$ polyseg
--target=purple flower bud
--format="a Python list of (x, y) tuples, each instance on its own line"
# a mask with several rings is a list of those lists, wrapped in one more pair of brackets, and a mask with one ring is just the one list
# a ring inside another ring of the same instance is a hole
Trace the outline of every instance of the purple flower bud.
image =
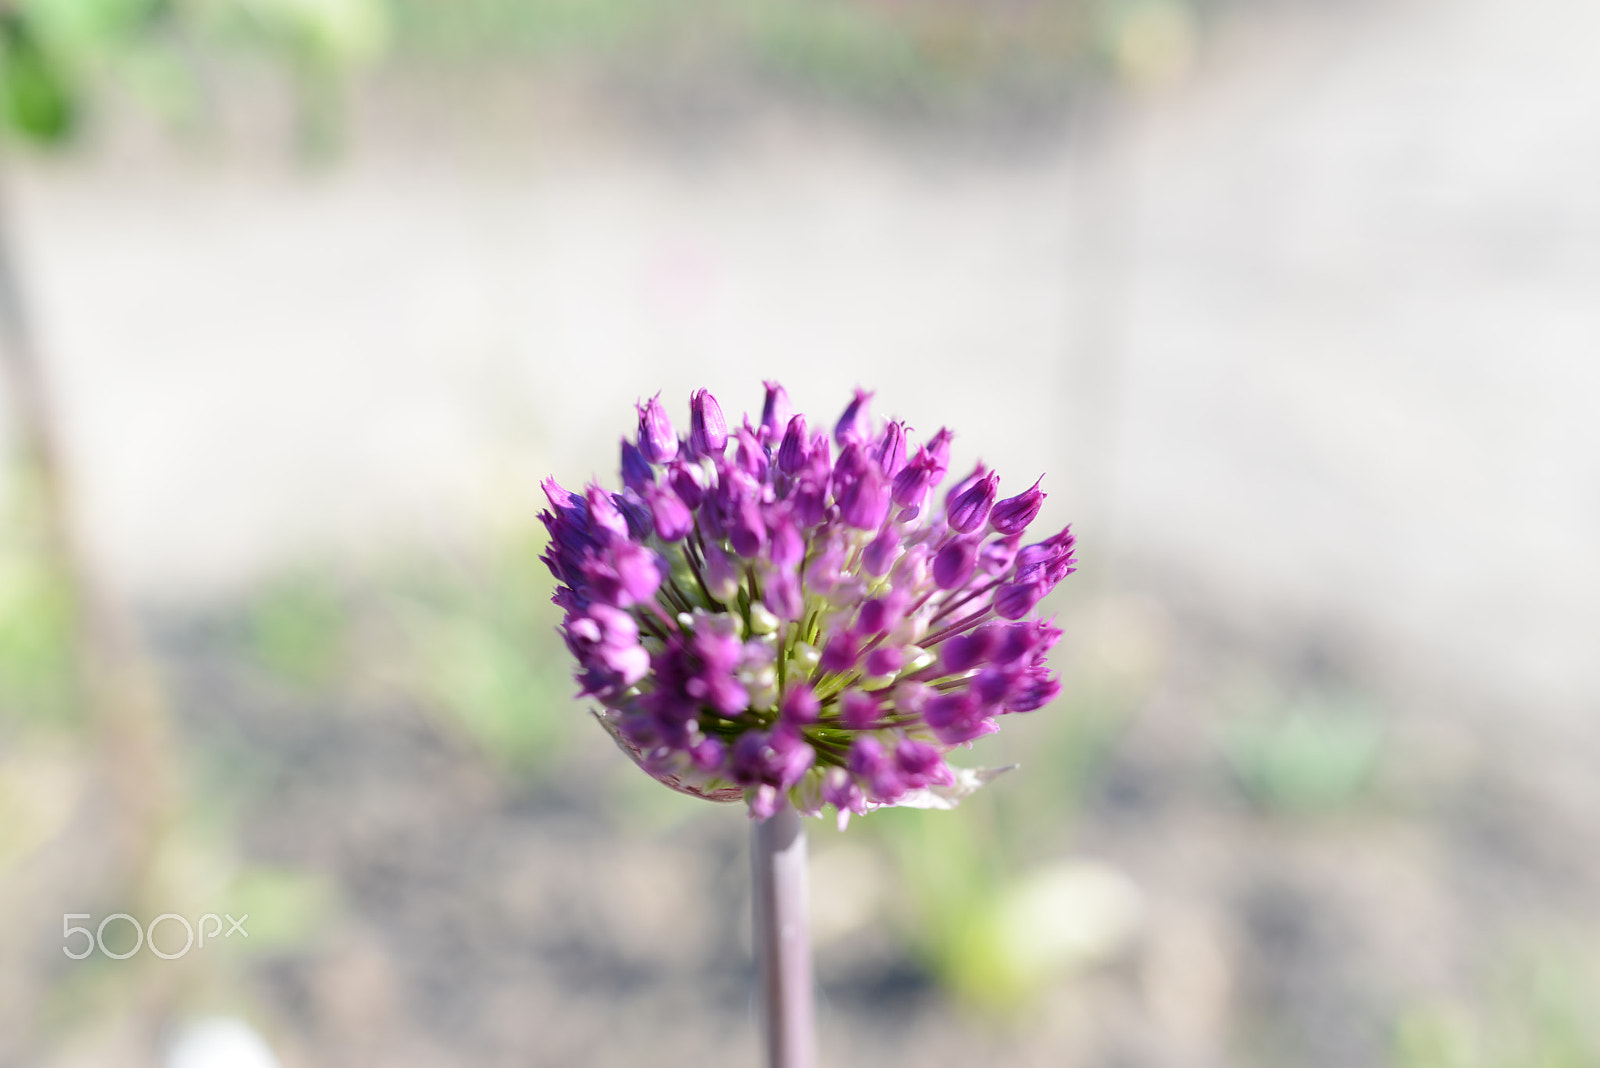
[(730, 602), (739, 591), (740, 577), (737, 566), (716, 541), (705, 541), (703, 545), (705, 564), (705, 572), (704, 579), (712, 596), (721, 602)]
[(874, 454), (885, 477), (891, 480), (895, 478), (906, 464), (906, 440), (903, 421), (889, 421), (878, 441)]
[[(708, 496), (703, 506), (696, 511), (696, 522), (702, 541), (706, 543), (721, 542), (728, 537), (723, 521), (723, 511), (737, 507), (737, 500), (714, 500)], [(721, 492), (722, 487), (718, 485), (719, 497), (726, 498)]]
[(802, 527), (808, 530), (818, 527), (829, 519), (830, 511), (827, 502), (827, 486), (825, 481), (812, 480), (808, 475), (798, 483), (791, 499), (794, 504), (796, 519)]
[(833, 467), (830, 479), (830, 485), (836, 499), (841, 497), (846, 489), (862, 477), (870, 465), (867, 456), (858, 443), (851, 441), (844, 446), (837, 461)]
[(752, 558), (760, 554), (766, 543), (766, 525), (762, 517), (759, 502), (752, 496), (746, 496), (737, 502), (732, 514), (726, 517), (725, 526), (729, 543), (741, 557)]
[(946, 428), (941, 428), (924, 448), (929, 459), (933, 484), (937, 485), (944, 477), (948, 470), (951, 442), (954, 434)]
[(819, 430), (812, 436), (808, 450), (807, 460), (810, 472), (818, 477), (821, 481), (826, 482), (833, 467), (832, 446), (827, 435)]
[(842, 767), (830, 767), (824, 775), (822, 786), (822, 797), (825, 802), (836, 806), (839, 812), (839, 827), (842, 832), (850, 814), (864, 815), (867, 810), (865, 797), (851, 774)]
[(735, 455), (736, 462), (740, 468), (759, 481), (765, 479), (768, 466), (768, 459), (765, 450), (752, 429), (747, 425), (740, 428), (736, 433), (737, 448)]
[(623, 605), (643, 603), (653, 598), (662, 581), (661, 563), (656, 554), (641, 546), (628, 542), (616, 546), (613, 555), (614, 564), (623, 590), (627, 598)]
[(780, 725), (769, 732), (748, 731), (735, 742), (730, 759), (730, 772), (734, 781), (744, 785), (764, 784), (780, 788), (787, 788), (798, 782), (815, 760), (815, 753), (794, 728)]
[(773, 752), (774, 770), (778, 778), (778, 787), (787, 788), (799, 782), (815, 761), (815, 752), (796, 728), (786, 724), (781, 724), (771, 732), (770, 741)]
[(867, 729), (880, 718), (881, 708), (877, 699), (870, 694), (856, 690), (848, 690), (840, 697), (840, 720), (845, 727), (854, 730)]
[(672, 463), (668, 472), (667, 480), (673, 490), (690, 510), (698, 509), (705, 497), (706, 492), (699, 467), (679, 460)]
[(649, 654), (639, 645), (637, 625), (630, 614), (620, 609), (599, 603), (588, 606), (586, 615), (568, 617), (562, 629), (568, 647), (578, 661), (582, 670), (578, 677), (583, 694), (605, 697), (621, 691), (643, 678), (650, 666)]
[(727, 748), (721, 740), (715, 737), (706, 737), (690, 749), (691, 762), (703, 772), (715, 772), (721, 769), (727, 756)]
[(857, 388), (854, 392), (854, 396), (836, 425), (833, 439), (842, 447), (853, 441), (859, 442), (870, 440), (870, 417), (867, 409), (874, 393)]
[(901, 533), (891, 525), (885, 525), (864, 550), (862, 556), (862, 567), (872, 576), (881, 576), (887, 573), (902, 551)]
[(969, 533), (981, 527), (987, 518), (996, 494), (999, 480), (997, 475), (990, 472), (980, 463), (971, 477), (953, 490), (946, 498), (947, 522), (952, 529), (961, 533)]
[(794, 517), (792, 509), (783, 505), (774, 507), (767, 515), (767, 522), (769, 538), (769, 558), (773, 564), (780, 567), (791, 568), (802, 562), (805, 554), (805, 540)]
[(995, 665), (991, 665), (981, 670), (971, 681), (969, 692), (975, 700), (987, 708), (997, 710), (1003, 702), (1015, 676), (1015, 672)]
[(1012, 535), (994, 539), (985, 545), (979, 555), (978, 567), (982, 574), (990, 578), (998, 577), (1009, 571), (1017, 554), (1019, 536)]
[(877, 469), (875, 464), (868, 463), (859, 478), (846, 487), (839, 499), (840, 515), (846, 524), (861, 530), (875, 530), (886, 520), (890, 501), (889, 486)]
[(786, 721), (799, 725), (805, 725), (817, 722), (820, 714), (820, 703), (809, 683), (801, 682), (790, 687), (783, 697), (780, 707), (780, 713)]
[(778, 812), (782, 798), (777, 789), (768, 784), (763, 784), (745, 792), (751, 820), (763, 821), (771, 818)]
[(919, 789), (934, 785), (955, 785), (954, 774), (945, 763), (939, 750), (932, 745), (909, 738), (899, 740), (895, 750), (895, 766), (908, 788)]
[(588, 486), (586, 501), (591, 529), (597, 532), (603, 531), (612, 536), (626, 539), (629, 533), (626, 520), (612, 499), (610, 494), (597, 485)]
[(729, 773), (734, 782), (747, 786), (761, 783), (772, 776), (772, 754), (768, 739), (764, 732), (752, 730), (740, 735), (733, 745), (729, 760)]
[(1060, 639), (1061, 631), (1044, 620), (992, 625), (993, 630), (999, 635), (993, 653), (993, 660), (1000, 664), (1010, 664), (1032, 660), (1046, 652)]
[(683, 679), (682, 691), (688, 698), (711, 707), (726, 716), (736, 715), (744, 710), (749, 700), (748, 693), (734, 675), (744, 655), (743, 643), (732, 633), (730, 624), (715, 626), (709, 623), (693, 636), (681, 661)]
[(1042, 478), (1023, 493), (1001, 501), (994, 506), (989, 516), (989, 522), (997, 532), (1003, 535), (1017, 535), (1023, 532), (1037, 515), (1047, 495), (1038, 489)]
[(858, 638), (849, 631), (845, 630), (837, 633), (831, 638), (825, 647), (820, 660), (820, 667), (824, 672), (841, 673), (854, 669), (860, 654)]
[(655, 479), (654, 472), (649, 462), (635, 445), (624, 438), (621, 442), (621, 473), (625, 485), (639, 495), (645, 495), (647, 487), (654, 485)]
[(863, 636), (871, 637), (887, 631), (898, 624), (904, 613), (907, 601), (905, 595), (897, 590), (884, 597), (873, 598), (863, 604), (859, 613), (856, 628)]
[(554, 478), (547, 478), (541, 481), (541, 487), (551, 505), (556, 511), (558, 515), (566, 516), (576, 511), (579, 507), (579, 499), (576, 495), (562, 487)]
[(1059, 681), (1046, 672), (1040, 673), (1028, 672), (1019, 677), (1008, 692), (1005, 701), (1007, 710), (1013, 712), (1024, 712), (1036, 710), (1053, 700), (1059, 693), (1061, 688)]
[(905, 793), (906, 788), (881, 744), (874, 736), (867, 735), (854, 740), (847, 761), (848, 770), (866, 784), (869, 799), (883, 803), (892, 803)]
[(694, 527), (694, 515), (672, 489), (650, 486), (647, 497), (656, 534), (666, 542), (675, 542), (685, 537)]
[(903, 508), (919, 510), (934, 482), (933, 473), (933, 463), (924, 451), (920, 450), (915, 458), (901, 469), (895, 477), (893, 485), (893, 500)]
[(644, 404), (636, 406), (638, 411), (638, 448), (645, 458), (652, 463), (659, 464), (672, 460), (678, 454), (678, 440), (670, 422), (660, 402), (659, 393)]
[(893, 698), (897, 710), (904, 715), (919, 716), (924, 714), (927, 704), (937, 693), (931, 686), (916, 682), (901, 681), (894, 687)]
[(925, 720), (939, 740), (948, 745), (960, 744), (995, 731), (998, 727), (981, 706), (966, 693), (958, 692), (936, 696), (929, 701), (924, 714)]
[(981, 627), (966, 634), (948, 638), (943, 642), (940, 654), (941, 669), (944, 674), (958, 674), (969, 670), (987, 659), (996, 644), (993, 628)]
[(780, 619), (791, 620), (798, 619), (804, 612), (804, 600), (797, 573), (792, 569), (781, 569), (768, 575), (763, 593), (765, 605)]
[(940, 589), (949, 590), (963, 586), (973, 575), (977, 563), (976, 546), (966, 539), (957, 539), (944, 546), (933, 559), (932, 572), (935, 583)]
[(603, 555), (591, 557), (584, 562), (582, 570), (596, 599), (620, 607), (626, 607), (651, 600), (663, 579), (655, 554), (642, 546), (627, 540), (619, 540)]
[(725, 448), (728, 438), (727, 425), (719, 404), (708, 390), (700, 389), (691, 394), (691, 426), (688, 444), (691, 456), (698, 457), (721, 455)]
[(612, 495), (612, 501), (624, 518), (627, 526), (629, 539), (642, 542), (648, 539), (653, 529), (653, 518), (650, 510), (637, 494), (628, 491), (624, 493)]
[(1049, 590), (1044, 582), (1032, 582), (1030, 583), (1013, 583), (1002, 586), (995, 596), (994, 609), (997, 615), (1007, 619), (1016, 620), (1027, 614)]
[(807, 427), (804, 415), (796, 414), (788, 423), (777, 454), (777, 463), (780, 470), (792, 476), (800, 472), (806, 465), (809, 459), (810, 451), (807, 436)]
[(806, 585), (815, 592), (825, 595), (829, 594), (840, 581), (842, 577), (842, 568), (846, 553), (844, 545), (838, 540), (831, 538), (825, 541), (820, 551), (815, 553), (805, 572)]
[(865, 674), (870, 677), (878, 677), (889, 676), (900, 670), (904, 663), (904, 655), (900, 648), (893, 646), (880, 646), (868, 654), (865, 666)]
[(766, 381), (764, 385), (766, 393), (763, 408), (761, 425), (764, 440), (770, 442), (776, 440), (783, 434), (791, 419), (792, 406), (784, 388), (778, 382)]
[(922, 588), (929, 579), (931, 567), (930, 558), (932, 554), (928, 544), (919, 544), (911, 547), (894, 566), (890, 577), (893, 584), (897, 590), (913, 590)]
[(1073, 550), (1075, 546), (1075, 538), (1069, 525), (1060, 532), (1043, 542), (1025, 547), (1016, 555), (1014, 581), (1027, 583), (1044, 581), (1052, 585), (1071, 570)]

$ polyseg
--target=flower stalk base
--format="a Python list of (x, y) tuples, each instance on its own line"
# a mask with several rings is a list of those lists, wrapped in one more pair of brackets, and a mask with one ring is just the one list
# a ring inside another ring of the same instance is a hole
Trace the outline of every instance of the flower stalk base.
[(809, 934), (806, 835), (798, 813), (789, 803), (782, 803), (771, 817), (752, 821), (752, 873), (754, 944), (759, 986), (763, 1043), (768, 1068), (815, 1068), (815, 1036), (810, 939)]

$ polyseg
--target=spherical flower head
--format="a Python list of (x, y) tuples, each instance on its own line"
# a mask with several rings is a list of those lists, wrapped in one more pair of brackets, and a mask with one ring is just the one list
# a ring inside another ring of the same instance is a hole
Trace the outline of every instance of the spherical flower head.
[(1000, 716), (1040, 709), (1060, 691), (1046, 656), (1061, 632), (1032, 615), (1041, 599), (1075, 568), (1071, 528), (1036, 542), (1025, 537), (1045, 498), (1038, 485), (997, 503), (1000, 476), (981, 465), (944, 495), (944, 508), (928, 502), (948, 470), (951, 435), (945, 428), (918, 445), (902, 421), (875, 423), (867, 409), (871, 393), (858, 389), (829, 433), (813, 431), (779, 384), (769, 381), (757, 423), (746, 417), (730, 435), (721, 407), (705, 389), (690, 398), (688, 439), (680, 443), (657, 396), (639, 406), (637, 438), (622, 443), (621, 491), (592, 486), (576, 494), (546, 479), (547, 564), (558, 583), (554, 600), (567, 612), (560, 633), (575, 660), (581, 695), (597, 704), (597, 719), (641, 768), (672, 788), (716, 801), (744, 800), (753, 816), (767, 817), (786, 802), (812, 815), (832, 806), (841, 822), (883, 806), (951, 807), (991, 774), (949, 764), (950, 751), (998, 729)]

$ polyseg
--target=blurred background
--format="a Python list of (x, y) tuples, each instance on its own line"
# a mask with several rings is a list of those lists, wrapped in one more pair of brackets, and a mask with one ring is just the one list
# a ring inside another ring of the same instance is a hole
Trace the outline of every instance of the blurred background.
[[(542, 565), (537, 480), (610, 477), (637, 398), (660, 391), (681, 420), (690, 388), (710, 386), (731, 416), (760, 405), (762, 378), (782, 379), (803, 411), (830, 422), (858, 384), (923, 434), (951, 425), (958, 468), (981, 455), (1015, 493), (1046, 472), (1044, 526), (1075, 524), (1084, 566), (1057, 594), (1063, 697), (979, 744), (969, 763), (1023, 765), (955, 813), (886, 812), (811, 836), (824, 1064), (1582, 1068), (1600, 1064), (1600, 420), (1600, 8), (1579, 0), (13, 0), (0, 5), (0, 417), (7, 446), (0, 521), (0, 1065), (217, 1068), (755, 1063), (743, 812), (674, 796), (636, 773), (574, 701)], [(247, 930), (165, 960), (204, 914), (248, 915)], [(173, 913), (146, 946), (129, 926)]]

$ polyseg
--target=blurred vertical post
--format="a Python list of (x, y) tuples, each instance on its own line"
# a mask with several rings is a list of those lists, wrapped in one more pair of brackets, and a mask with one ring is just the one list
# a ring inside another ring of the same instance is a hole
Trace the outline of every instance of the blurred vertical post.
[(104, 779), (120, 821), (115, 833), (115, 873), (130, 887), (140, 886), (172, 801), (164, 718), (150, 679), (133, 651), (119, 614), (96, 580), (81, 538), (72, 503), (72, 487), (14, 253), (4, 190), (0, 187), (0, 370), (14, 420), (16, 490), (36, 510), (49, 565), (66, 589), (73, 617), (73, 665), (104, 765)]
[(815, 1068), (815, 1034), (810, 940), (809, 936), (806, 837), (798, 812), (785, 800), (773, 817), (752, 823), (752, 854), (754, 943), (760, 987), (763, 1035), (767, 1068)]

